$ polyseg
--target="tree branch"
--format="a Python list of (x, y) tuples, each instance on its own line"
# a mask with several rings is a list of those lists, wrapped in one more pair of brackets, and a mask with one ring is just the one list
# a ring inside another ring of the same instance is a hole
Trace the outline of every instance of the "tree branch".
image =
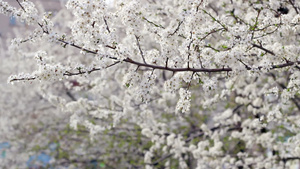
[(178, 24), (178, 25), (174, 32), (168, 35), (168, 37), (172, 36), (179, 31), (180, 26), (182, 25), (183, 21), (180, 21)]
[(19, 6), (21, 7), (24, 12), (26, 12), (25, 8), (23, 7), (19, 1), (20, 0), (16, 0)]
[(299, 13), (299, 12), (297, 8), (294, 3), (296, 2), (294, 1), (293, 3), (293, 0), (289, 0), (290, 3), (298, 15)]
[(108, 25), (107, 20), (106, 21), (105, 17), (103, 17), (105, 25), (106, 25), (106, 28), (109, 33), (111, 33), (111, 32)]
[(138, 48), (140, 52), (143, 62), (146, 64), (145, 57), (144, 59), (144, 54), (141, 48), (139, 41), (139, 38), (136, 34), (135, 36)]
[(272, 55), (275, 55), (275, 53), (265, 48), (260, 45), (254, 44), (255, 43), (251, 44), (254, 45), (252, 46), (260, 49)]

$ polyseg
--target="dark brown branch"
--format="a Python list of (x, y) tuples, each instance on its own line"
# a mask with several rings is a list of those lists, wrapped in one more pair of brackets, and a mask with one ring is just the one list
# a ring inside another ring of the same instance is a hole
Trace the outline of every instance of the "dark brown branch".
[(10, 80), (10, 82), (17, 81), (29, 81), (37, 79), (35, 78), (37, 77), (32, 77), (30, 78), (15, 78)]
[(249, 28), (253, 31), (252, 32), (251, 41), (254, 37), (256, 27), (257, 29), (258, 23), (258, 19), (260, 15), (261, 11), (262, 10), (258, 10), (257, 13), (257, 14), (254, 25)]
[(296, 6), (295, 5), (295, 0), (293, 3), (293, 0), (289, 0), (290, 3), (298, 15), (299, 13), (299, 12)]
[(146, 65), (145, 57), (144, 59), (144, 54), (141, 48), (139, 41), (139, 38), (136, 34), (135, 36), (137, 45), (141, 55), (143, 61)]
[[(204, 72), (211, 73), (224, 72), (228, 72), (232, 71), (232, 68), (210, 68), (212, 69), (206, 68), (173, 68), (162, 66), (147, 64), (135, 61), (129, 58), (125, 59), (122, 61), (125, 62), (133, 64), (138, 66), (139, 67), (145, 67), (155, 69), (170, 71), (175, 73), (176, 72)], [(297, 63), (300, 64), (300, 61), (296, 61), (298, 62), (290, 62), (282, 64), (274, 65), (272, 65), (270, 69), (275, 69), (287, 67), (291, 66)], [(95, 71), (102, 70), (100, 69), (95, 68), (88, 72), (82, 72), (72, 73), (68, 72), (64, 73), (65, 76), (69, 76), (78, 75), (86, 73), (90, 73)], [(34, 78), (30, 78), (24, 79), (26, 78), (15, 79), (13, 79), (9, 82), (24, 80), (33, 80), (37, 78), (35, 77)], [(265, 67), (260, 66), (255, 69), (261, 70)], [(109, 57), (112, 59), (118, 60), (117, 59), (117, 58)], [(119, 63), (121, 61), (117, 61), (115, 64)], [(252, 68), (248, 68), (247, 70), (252, 70)]]
[(155, 166), (159, 164), (159, 163), (172, 156), (173, 154), (172, 153), (170, 154), (164, 155), (164, 156), (152, 163), (148, 164), (146, 162), (146, 165), (150, 165)]
[(143, 17), (144, 20), (153, 25), (156, 27), (158, 27), (164, 29), (166, 29), (161, 25), (159, 25), (153, 22), (148, 20), (147, 18)]
[(195, 73), (194, 71), (191, 76), (190, 80), (187, 87), (187, 90), (190, 88), (193, 77)]
[(214, 68), (210, 69), (202, 68), (173, 68), (162, 66), (156, 65), (146, 64), (132, 60), (129, 58), (126, 59), (122, 61), (129, 63), (134, 64), (141, 67), (146, 67), (154, 69), (165, 70), (173, 72), (225, 72), (232, 71), (232, 69), (230, 68)]
[(178, 24), (178, 25), (174, 32), (168, 35), (168, 37), (172, 36), (179, 31), (180, 26), (182, 25), (183, 21), (180, 21)]
[(206, 45), (203, 47), (210, 48), (216, 52), (220, 52), (221, 51), (213, 47), (209, 44), (210, 45)]
[(201, 42), (203, 40), (210, 35), (219, 31), (224, 30), (226, 29), (223, 28), (219, 28), (221, 29), (214, 29), (207, 33), (204, 37), (198, 39), (200, 39)]
[(72, 93), (68, 90), (67, 89), (66, 93), (69, 98), (73, 101), (76, 101), (77, 100)]
[(201, 5), (202, 5), (203, 1), (204, 0), (200, 0), (202, 1), (197, 5), (196, 10), (196, 12), (198, 12)]
[[(191, 67), (183, 68), (173, 68), (165, 66), (154, 65), (145, 63), (146, 62), (142, 63), (141, 62), (135, 61), (129, 58), (127, 58), (121, 61), (139, 66), (140, 67), (147, 67), (147, 68), (163, 70), (170, 71), (174, 73), (179, 72), (207, 72), (211, 73), (216, 72), (228, 72), (232, 71), (232, 68), (224, 68), (226, 67), (220, 68), (189, 68)], [(88, 53), (94, 54), (98, 54), (97, 51), (93, 51), (82, 47), (73, 43), (70, 43), (62, 39), (57, 39), (57, 41), (63, 43), (63, 44), (72, 46)], [(294, 62), (289, 61), (289, 62), (283, 64), (273, 65), (272, 64), (271, 69), (283, 68), (286, 67), (294, 65), (296, 63), (300, 64), (300, 61)], [(85, 73), (89, 73), (100, 70), (100, 69), (95, 68), (88, 72), (71, 73), (69, 72), (64, 73), (65, 76), (70, 76), (77, 75)], [(273, 55), (275, 55), (273, 52), (261, 46), (256, 44), (252, 44), (253, 46)], [(34, 78), (30, 78), (24, 79), (25, 78), (17, 79), (12, 79), (11, 82), (13, 81), (24, 80), (33, 80), (37, 78), (35, 76)], [(111, 56), (107, 56), (107, 58), (109, 58), (113, 60), (117, 60), (118, 61), (113, 64), (114, 65), (120, 62), (118, 58)], [(225, 27), (220, 29), (214, 30), (207, 34), (205, 37), (212, 33), (216, 32), (220, 30), (227, 30), (227, 28)], [(39, 23), (37, 24), (43, 29), (44, 33), (49, 34), (49, 32), (44, 30), (42, 25)], [(107, 45), (105, 46), (108, 48), (113, 49), (117, 48)], [(256, 69), (261, 70), (259, 69), (265, 68), (261, 66), (256, 68)], [(252, 70), (251, 66), (246, 68), (248, 70)], [(208, 15), (212, 16), (208, 13)], [(206, 11), (203, 12), (207, 13)]]
[(217, 19), (213, 16), (211, 15), (213, 14), (211, 14), (205, 10), (203, 8), (202, 10), (203, 12), (211, 17), (213, 21), (217, 22), (217, 23), (221, 26), (227, 31), (228, 31), (228, 28), (224, 25), (226, 24), (221, 23), (221, 21)]
[(108, 25), (107, 20), (106, 21), (105, 17), (103, 17), (106, 27), (107, 30), (110, 34), (111, 32)]
[(243, 64), (247, 70), (252, 69), (240, 59), (236, 59)]
[[(91, 70), (87, 71), (83, 71), (79, 70), (79, 72), (67, 72), (63, 73), (63, 76), (73, 76), (83, 74), (87, 74), (85, 73), (89, 74), (95, 71), (97, 71), (111, 67), (119, 63), (120, 63), (120, 61), (116, 61), (116, 62), (112, 64), (107, 66), (108, 67), (102, 68), (94, 68)], [(37, 79), (37, 77), (33, 77), (29, 78), (15, 78), (10, 80), (10, 82), (17, 81), (26, 81), (24, 80), (28, 81)]]
[(281, 160), (287, 162), (285, 161), (296, 160), (300, 160), (300, 157), (289, 157), (285, 158), (281, 158)]
[(16, 0), (19, 6), (21, 7), (24, 12), (26, 12), (25, 8), (23, 7), (19, 1), (20, 0)]
[(193, 42), (193, 37), (192, 36), (193, 34), (191, 30), (190, 34), (190, 38), (191, 40), (188, 46), (187, 45), (188, 51), (188, 61), (187, 65), (188, 63), (187, 67), (190, 68), (190, 57), (191, 53), (190, 52), (191, 45)]
[(95, 71), (97, 71), (101, 70), (106, 69), (115, 65), (121, 62), (119, 61), (118, 61), (114, 63), (105, 67), (106, 68), (93, 68), (92, 70), (88, 71), (81, 71), (74, 73), (70, 72), (66, 72), (62, 75), (67, 76), (73, 76), (77, 75), (84, 74), (88, 73), (89, 74)]
[(251, 44), (254, 45), (252, 46), (260, 49), (272, 55), (275, 55), (275, 53), (265, 48), (260, 45), (254, 44), (255, 43)]

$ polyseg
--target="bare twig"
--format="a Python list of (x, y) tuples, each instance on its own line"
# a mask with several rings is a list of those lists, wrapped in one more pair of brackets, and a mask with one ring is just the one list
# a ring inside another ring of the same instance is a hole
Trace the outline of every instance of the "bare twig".
[(298, 9), (295, 5), (295, 0), (293, 3), (293, 0), (289, 0), (290, 3), (298, 15), (299, 13)]
[(103, 17), (105, 25), (106, 25), (106, 28), (109, 33), (111, 33), (111, 32), (108, 25), (107, 20), (106, 21), (105, 17)]
[(275, 55), (275, 53), (265, 48), (260, 45), (254, 44), (255, 43), (251, 44), (254, 45), (252, 46), (260, 49), (272, 55)]
[(164, 29), (166, 29), (161, 25), (157, 24), (151, 21), (144, 17), (143, 18), (144, 20), (153, 25), (156, 27), (158, 27)]
[(174, 32), (168, 35), (168, 37), (172, 36), (179, 31), (181, 24), (182, 26), (183, 21), (180, 21), (178, 24), (178, 25)]
[(187, 67), (190, 68), (190, 57), (191, 53), (190, 52), (191, 45), (193, 42), (193, 37), (192, 36), (193, 34), (191, 30), (190, 34), (190, 38), (191, 40), (188, 46), (187, 45), (188, 51), (188, 63)]
[(22, 9), (22, 11), (23, 9), (25, 13), (26, 11), (24, 7), (23, 7), (19, 1), (20, 0), (16, 0), (19, 5)]
[[(67, 72), (63, 73), (63, 76), (73, 76), (77, 75), (84, 74), (88, 73), (89, 74), (93, 72), (105, 69), (113, 66), (119, 63), (120, 63), (120, 61), (116, 61), (116, 62), (112, 64), (107, 66), (108, 67), (102, 68), (94, 68), (88, 71), (83, 71), (79, 70), (78, 72)], [(10, 82), (17, 81), (29, 81), (37, 79), (37, 77), (32, 77), (28, 78), (15, 78), (10, 80)]]
[(139, 49), (143, 62), (146, 64), (145, 57), (144, 59), (144, 54), (141, 48), (139, 41), (139, 37), (136, 35), (135, 34), (137, 45)]

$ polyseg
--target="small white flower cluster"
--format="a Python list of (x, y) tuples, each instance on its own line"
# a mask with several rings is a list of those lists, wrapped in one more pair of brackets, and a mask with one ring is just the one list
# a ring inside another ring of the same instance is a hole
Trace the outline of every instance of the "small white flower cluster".
[(35, 6), (33, 2), (29, 1), (24, 1), (19, 4), (23, 7), (21, 7), (18, 9), (17, 9), (14, 7), (13, 7), (6, 2), (4, 2), (1, 0), (0, 1), (0, 13), (2, 13), (9, 16), (13, 16), (19, 19), (23, 22), (26, 22), (26, 24), (36, 24), (38, 20), (38, 11)]
[(143, 25), (142, 22), (142, 13), (143, 9), (141, 4), (140, 1), (134, 0), (124, 3), (122, 2), (120, 5), (120, 9), (121, 9), (118, 14), (118, 16), (120, 16), (122, 20), (122, 23), (127, 26), (126, 32), (128, 33), (126, 34), (136, 34), (141, 30)]
[(208, 93), (216, 89), (218, 81), (216, 77), (209, 78), (205, 76), (201, 79), (203, 82), (203, 90)]
[(36, 76), (37, 80), (38, 79), (41, 81), (47, 81), (62, 80), (65, 72), (66, 70), (64, 67), (59, 64), (54, 65), (46, 63), (46, 58), (43, 58), (46, 56), (46, 52), (42, 51), (38, 52), (37, 51), (36, 57), (35, 57), (37, 61), (39, 66), (39, 70), (32, 73)]
[(123, 79), (123, 83), (127, 88), (135, 86), (140, 79), (141, 78), (140, 74), (139, 74), (135, 71), (128, 71), (130, 72), (126, 73)]
[(141, 101), (146, 103), (150, 101), (151, 99), (151, 95), (150, 93), (152, 89), (152, 87), (155, 83), (155, 80), (157, 76), (152, 72), (146, 72), (145, 74), (144, 72), (143, 79), (142, 77), (139, 87), (139, 91), (138, 89), (137, 94), (137, 95), (143, 100)]
[(165, 91), (173, 93), (178, 90), (180, 86), (180, 82), (181, 80), (179, 76), (178, 77), (176, 73), (175, 75), (164, 83), (164, 87)]
[(21, 3), (21, 4), (24, 9), (24, 11), (21, 7), (16, 13), (15, 16), (19, 16), (21, 20), (22, 21), (27, 23), (25, 24), (36, 24), (38, 20), (38, 11), (35, 6), (33, 2), (29, 1), (24, 1), (22, 2)]
[(188, 113), (190, 112), (191, 100), (191, 92), (189, 90), (182, 88), (181, 89), (180, 87), (179, 92), (180, 97), (177, 103), (175, 112), (176, 114), (180, 112), (183, 113)]
[(232, 123), (231, 121), (233, 120), (232, 116), (234, 115), (232, 109), (228, 109), (226, 110), (220, 115), (214, 117), (213, 119), (216, 123), (216, 124), (220, 123), (224, 125), (230, 124)]
[(150, 49), (152, 50), (147, 50), (145, 55), (145, 59), (147, 63), (150, 63), (159, 65), (161, 61), (160, 59), (160, 55), (158, 50), (154, 49)]
[(6, 2), (5, 2), (2, 0), (0, 0), (0, 13), (5, 14), (3, 15), (13, 16), (13, 15), (17, 10), (17, 9), (11, 6)]
[(282, 120), (283, 116), (283, 115), (280, 111), (280, 107), (278, 106), (276, 106), (273, 110), (268, 113), (267, 117), (267, 121), (270, 122), (272, 121), (279, 122)]
[(71, 127), (75, 130), (79, 129), (77, 128), (78, 126), (77, 127), (79, 120), (80, 122), (79, 117), (75, 112), (70, 118), (70, 127)]
[(175, 134), (171, 134), (171, 135), (167, 137), (167, 145), (172, 147), (170, 151), (172, 153), (174, 153), (174, 157), (179, 159), (181, 158), (181, 154), (187, 152), (187, 148), (185, 146), (185, 142), (182, 136), (181, 135), (177, 135), (175, 138)]
[(267, 97), (267, 99), (271, 101), (272, 100), (276, 100), (274, 99), (278, 98), (279, 94), (279, 90), (277, 86), (276, 86), (272, 88), (270, 88), (267, 92), (266, 90), (265, 94)]
[(131, 52), (125, 45), (121, 44), (119, 44), (116, 48), (116, 50), (114, 52), (115, 56), (119, 59), (118, 60), (122, 61), (127, 58), (131, 58), (129, 57), (132, 56), (130, 52)]

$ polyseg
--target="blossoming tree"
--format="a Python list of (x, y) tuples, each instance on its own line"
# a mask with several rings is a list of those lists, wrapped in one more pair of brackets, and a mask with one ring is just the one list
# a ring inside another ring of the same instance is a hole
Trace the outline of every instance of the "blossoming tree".
[[(68, 16), (63, 17), (58, 21), (49, 13), (43, 13), (30, 1), (18, 1), (19, 8), (12, 7), (7, 2), (0, 0), (0, 12), (9, 16), (14, 16), (32, 27), (32, 32), (21, 35), (12, 41), (10, 48), (12, 56), (25, 56), (37, 65), (34, 71), (9, 76), (8, 82), (12, 83), (23, 82), (41, 87), (40, 95), (58, 108), (63, 119), (70, 113), (70, 127), (79, 132), (90, 132), (88, 139), (77, 133), (68, 133), (72, 130), (67, 126), (66, 136), (75, 135), (77, 139), (86, 139), (82, 149), (61, 159), (57, 158), (53, 165), (86, 165), (87, 161), (78, 162), (81, 156), (88, 160), (94, 160), (111, 167), (160, 168), (285, 168), (300, 160), (300, 101), (299, 90), (300, 20), (300, 2), (293, 0), (238, 0), (234, 1), (226, 0), (215, 1), (209, 0), (130, 0), (126, 1), (84, 0), (68, 0), (64, 10)], [(93, 142), (92, 146), (88, 145), (89, 139)], [(67, 141), (62, 134), (60, 139)]]

